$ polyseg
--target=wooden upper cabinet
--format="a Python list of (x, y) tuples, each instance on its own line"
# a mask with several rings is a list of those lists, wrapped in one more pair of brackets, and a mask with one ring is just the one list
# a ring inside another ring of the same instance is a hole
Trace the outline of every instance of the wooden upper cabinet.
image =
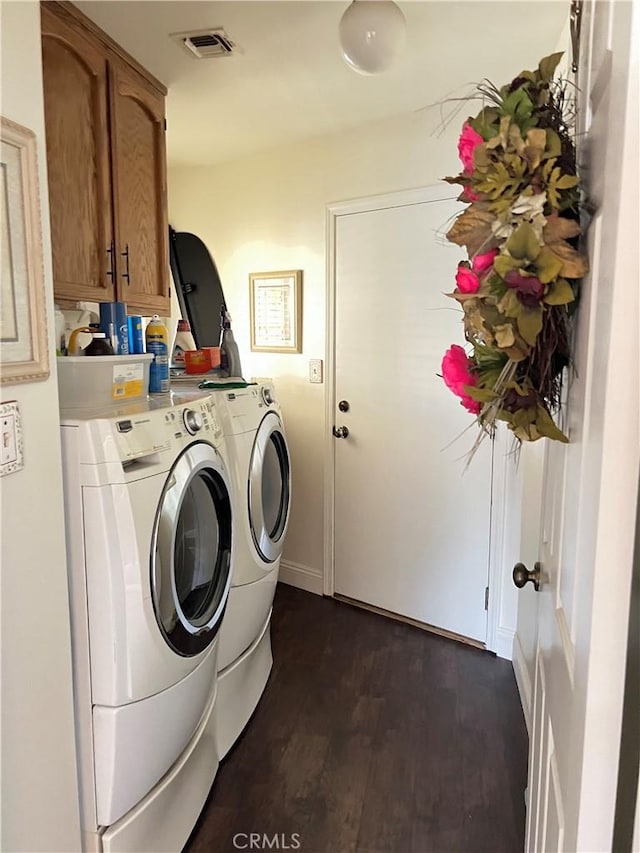
[(169, 269), (166, 177), (164, 97), (150, 86), (128, 67), (115, 61), (110, 64), (110, 85), (112, 126), (111, 143), (114, 202), (116, 213), (116, 241), (118, 249), (118, 289), (124, 301), (135, 305), (143, 314), (168, 313), (169, 295), (168, 273)]
[(105, 55), (78, 31), (43, 7), (42, 16), (43, 77), (54, 284), (55, 298), (65, 300), (109, 301), (115, 294), (110, 250), (113, 243), (113, 222), (111, 197), (108, 125), (107, 64)]
[(170, 315), (165, 135), (165, 89), (114, 42), (69, 2), (41, 2), (41, 18), (45, 117), (55, 299), (66, 305), (79, 301), (99, 302), (117, 300), (126, 302), (130, 313)]

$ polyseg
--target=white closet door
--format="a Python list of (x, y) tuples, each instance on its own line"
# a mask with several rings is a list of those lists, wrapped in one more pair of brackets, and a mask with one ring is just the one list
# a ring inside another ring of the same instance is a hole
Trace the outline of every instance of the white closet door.
[[(443, 239), (451, 218), (461, 207), (453, 200), (440, 200), (339, 215), (336, 222), (336, 389), (334, 425), (348, 427), (348, 438), (335, 440), (335, 592), (482, 642), (486, 639), (485, 591), (488, 575), (491, 492), (491, 443), (486, 441), (464, 475), (465, 455), (478, 433), (472, 419), (438, 377), (442, 356), (451, 343), (463, 343), (462, 315), (456, 303), (442, 295), (453, 289), (457, 263), (465, 255)], [(350, 409), (343, 413), (338, 408), (339, 401), (347, 401)], [(448, 445), (469, 426), (461, 440)]]

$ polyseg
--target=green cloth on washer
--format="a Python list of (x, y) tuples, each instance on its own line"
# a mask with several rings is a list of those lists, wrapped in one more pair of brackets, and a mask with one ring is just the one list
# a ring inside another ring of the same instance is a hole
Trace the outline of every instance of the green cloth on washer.
[(240, 380), (228, 382), (223, 382), (212, 380), (203, 380), (198, 387), (205, 390), (241, 389), (258, 384), (254, 382), (247, 382), (243, 380)]

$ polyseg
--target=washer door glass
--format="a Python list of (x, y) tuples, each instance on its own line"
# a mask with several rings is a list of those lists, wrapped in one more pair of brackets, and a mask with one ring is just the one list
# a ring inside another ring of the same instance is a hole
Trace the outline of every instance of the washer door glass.
[(272, 411), (265, 416), (257, 432), (252, 452), (249, 476), (249, 520), (254, 543), (262, 559), (268, 562), (274, 562), (282, 553), (282, 542), (288, 522), (290, 499), (290, 464), (288, 450), (280, 418)]
[(232, 519), (229, 489), (223, 463), (213, 447), (203, 442), (190, 445), (177, 460), (170, 473), (163, 492), (155, 521), (151, 560), (151, 581), (156, 618), (163, 635), (170, 646), (181, 655), (192, 656), (201, 652), (213, 641), (219, 629), (226, 604), (231, 580), (230, 564)]

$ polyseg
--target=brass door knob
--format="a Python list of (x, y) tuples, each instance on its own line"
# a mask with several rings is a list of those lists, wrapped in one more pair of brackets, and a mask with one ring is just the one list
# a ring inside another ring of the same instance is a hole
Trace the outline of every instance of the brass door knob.
[(514, 584), (517, 588), (521, 589), (529, 582), (533, 583), (535, 591), (539, 591), (540, 587), (541, 573), (541, 563), (535, 562), (533, 571), (528, 570), (526, 566), (522, 563), (515, 564), (512, 574)]

